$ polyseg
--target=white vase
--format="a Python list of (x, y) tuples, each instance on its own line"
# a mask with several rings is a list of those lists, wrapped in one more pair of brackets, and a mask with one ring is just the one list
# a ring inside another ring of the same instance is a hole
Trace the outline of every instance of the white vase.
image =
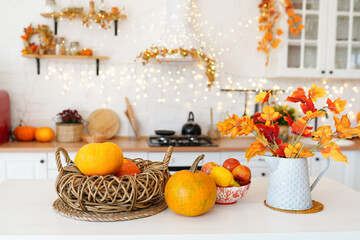
[(266, 204), (277, 209), (290, 210), (305, 210), (313, 207), (311, 195), (311, 191), (329, 167), (329, 159), (327, 166), (320, 174), (311, 186), (309, 182), (308, 163), (306, 158), (283, 158), (266, 156), (264, 158), (270, 169), (270, 173), (267, 193)]

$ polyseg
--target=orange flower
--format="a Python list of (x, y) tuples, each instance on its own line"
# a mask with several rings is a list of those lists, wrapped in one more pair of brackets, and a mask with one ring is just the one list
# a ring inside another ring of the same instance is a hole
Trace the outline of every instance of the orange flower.
[(299, 24), (298, 27), (299, 32), (300, 31), (304, 29), (306, 27), (302, 24)]
[(269, 98), (271, 95), (271, 90), (268, 90), (268, 92), (260, 92), (257, 96), (256, 94), (254, 102), (259, 102), (261, 104), (265, 104), (263, 103), (268, 102)]
[(269, 32), (266, 32), (264, 38), (269, 41), (272, 40), (273, 36), (271, 32), (267, 31)]
[(20, 37), (25, 41), (27, 41), (29, 37), (28, 34), (26, 34)]
[(309, 97), (313, 102), (317, 102), (317, 98), (325, 97), (326, 93), (325, 89), (321, 87), (317, 87), (316, 83), (315, 85), (314, 83), (309, 90), (308, 92), (309, 96)]
[(271, 42), (271, 44), (272, 48), (276, 49), (280, 43), (282, 41), (278, 38), (274, 40)]
[(297, 27), (292, 27), (294, 26), (290, 27), (290, 29), (289, 29), (292, 34), (294, 35), (298, 35), (300, 33), (298, 29), (295, 28)]
[(331, 127), (329, 126), (322, 126), (318, 128), (317, 131), (312, 132), (313, 140), (314, 141), (320, 141), (322, 145), (323, 145), (331, 141), (333, 137), (333, 133)]
[(337, 161), (344, 162), (348, 163), (347, 158), (347, 157), (340, 152), (341, 148), (335, 143), (333, 142), (326, 145), (322, 151), (321, 149), (321, 153), (327, 160), (330, 156), (333, 160)]
[(260, 156), (264, 155), (267, 151), (267, 147), (263, 144), (261, 142), (255, 141), (255, 142), (251, 144), (249, 148), (246, 149), (245, 158), (246, 156), (248, 163), (250, 159), (258, 155)]
[(279, 36), (281, 36), (283, 33), (282, 28), (281, 30), (280, 28), (276, 30), (276, 34)]
[(298, 118), (297, 121), (292, 124), (292, 130), (291, 132), (297, 135), (300, 135), (304, 137), (311, 137), (312, 135), (310, 130), (314, 127), (309, 127), (307, 126), (307, 122), (302, 118)]
[(294, 21), (292, 19), (288, 19), (287, 22), (289, 26), (293, 26), (294, 25)]
[(346, 103), (346, 100), (340, 100), (340, 98), (337, 99), (333, 102), (328, 98), (326, 103), (328, 104), (328, 107), (330, 111), (336, 114), (340, 114), (340, 112), (344, 111)]
[(339, 137), (342, 138), (352, 137), (358, 133), (358, 129), (354, 128), (351, 128), (351, 123), (348, 117), (347, 118), (347, 114), (346, 114), (341, 117), (341, 122), (338, 117), (334, 116), (333, 118), (335, 122), (336, 132), (337, 132)]
[(302, 19), (302, 17), (298, 15), (295, 15), (293, 18), (296, 23), (299, 23)]
[(265, 106), (263, 109), (263, 114), (261, 114), (261, 119), (265, 121), (266, 121), (266, 125), (268, 126), (272, 123), (270, 122), (274, 122), (279, 119), (282, 115), (280, 113), (276, 112), (275, 111), (273, 107), (269, 106)]
[(295, 14), (295, 13), (293, 9), (289, 9), (287, 12), (287, 14), (289, 17), (293, 17)]

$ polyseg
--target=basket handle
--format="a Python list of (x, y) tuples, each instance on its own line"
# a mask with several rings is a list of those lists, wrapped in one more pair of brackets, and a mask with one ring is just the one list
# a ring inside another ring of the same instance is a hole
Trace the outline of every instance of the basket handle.
[(173, 150), (173, 146), (169, 146), (166, 153), (164, 158), (163, 161), (163, 165), (167, 168), (169, 164)]
[(57, 147), (56, 151), (55, 152), (56, 162), (57, 168), (59, 172), (64, 169), (63, 168), (61, 158), (61, 153), (60, 155), (61, 151), (64, 156), (65, 156), (65, 160), (68, 165), (71, 163), (71, 160), (69, 156), (67, 151), (62, 147)]

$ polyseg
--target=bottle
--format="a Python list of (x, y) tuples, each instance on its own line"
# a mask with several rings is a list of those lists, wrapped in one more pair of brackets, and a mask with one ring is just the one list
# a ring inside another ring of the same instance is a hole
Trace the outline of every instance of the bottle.
[(99, 13), (103, 13), (106, 12), (105, 9), (105, 7), (104, 0), (101, 0), (101, 3), (99, 7)]
[(58, 6), (56, 4), (55, 0), (46, 0), (44, 8), (44, 13), (55, 13), (60, 12), (60, 10)]
[(71, 42), (70, 43), (70, 50), (69, 55), (76, 56), (76, 55), (80, 55), (81, 51), (79, 46), (79, 42), (75, 41)]
[(55, 54), (58, 55), (66, 55), (65, 38), (63, 37), (56, 37), (55, 40)]

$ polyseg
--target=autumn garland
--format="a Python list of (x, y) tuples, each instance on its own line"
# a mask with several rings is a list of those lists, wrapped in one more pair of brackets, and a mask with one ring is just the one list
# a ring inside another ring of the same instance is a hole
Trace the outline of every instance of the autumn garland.
[[(33, 28), (31, 24), (26, 28), (24, 28), (24, 33), (26, 33), (20, 37), (23, 39), (25, 48), (21, 51), (24, 55), (31, 54), (51, 54), (55, 47), (54, 35), (47, 25), (38, 25), (37, 28)], [(39, 36), (40, 46), (32, 42), (30, 42), (31, 37), (35, 35), (38, 34)]]
[(187, 49), (181, 47), (173, 49), (171, 48), (161, 48), (154, 46), (151, 47), (142, 52), (136, 57), (143, 59), (142, 64), (144, 65), (148, 64), (150, 60), (155, 60), (159, 63), (162, 63), (162, 61), (156, 57), (159, 55), (166, 59), (167, 56), (178, 55), (185, 57), (191, 57), (197, 61), (203, 63), (205, 63), (205, 67), (206, 71), (205, 73), (208, 79), (208, 83), (207, 86), (210, 87), (212, 86), (215, 80), (215, 60), (211, 59), (203, 52), (199, 51), (195, 48)]
[[(259, 22), (259, 31), (265, 32), (262, 38), (258, 43), (257, 50), (265, 53), (266, 57), (266, 61), (265, 65), (268, 66), (269, 60), (269, 55), (270, 49), (276, 49), (279, 45), (281, 41), (280, 37), (283, 33), (282, 29), (278, 28), (277, 27), (275, 31), (275, 26), (279, 17), (281, 13), (277, 9), (275, 0), (262, 0), (261, 4), (259, 4), (260, 13)], [(295, 35), (299, 34), (304, 27), (304, 25), (300, 23), (302, 19), (299, 15), (295, 14), (293, 5), (291, 0), (285, 0), (282, 4), (288, 17), (287, 22), (290, 27), (289, 30), (291, 34)]]
[[(274, 157), (291, 158), (304, 158), (313, 156), (315, 151), (319, 150), (325, 158), (331, 158), (336, 161), (347, 162), (347, 157), (340, 152), (341, 148), (335, 143), (341, 139), (352, 138), (360, 135), (360, 125), (352, 129), (350, 121), (346, 114), (340, 118), (334, 116), (334, 124), (337, 131), (332, 131), (331, 126), (320, 126), (316, 131), (311, 131), (313, 127), (308, 126), (313, 120), (325, 115), (325, 110), (327, 109), (337, 115), (341, 113), (345, 109), (346, 101), (339, 98), (334, 101), (328, 98), (325, 106), (320, 109), (314, 108), (318, 98), (322, 98), (326, 95), (326, 91), (314, 83), (309, 90), (307, 96), (303, 88), (299, 88), (295, 91), (285, 100), (294, 103), (300, 103), (300, 107), (306, 116), (297, 119), (295, 123), (288, 113), (283, 117), (288, 124), (294, 136), (289, 142), (283, 142), (279, 137), (279, 131), (278, 120), (282, 115), (274, 110), (272, 106), (268, 105), (264, 107), (262, 113), (256, 112), (253, 117), (249, 116), (244, 116), (240, 118), (235, 114), (224, 121), (217, 124), (218, 129), (225, 135), (231, 135), (232, 138), (244, 135), (255, 134), (256, 140), (246, 151), (246, 158), (249, 160), (257, 155), (263, 155), (269, 150)], [(257, 95), (255, 101), (263, 104), (268, 103), (271, 91), (263, 92)], [(315, 146), (309, 149), (301, 142), (301, 138), (311, 138), (314, 142)]]

